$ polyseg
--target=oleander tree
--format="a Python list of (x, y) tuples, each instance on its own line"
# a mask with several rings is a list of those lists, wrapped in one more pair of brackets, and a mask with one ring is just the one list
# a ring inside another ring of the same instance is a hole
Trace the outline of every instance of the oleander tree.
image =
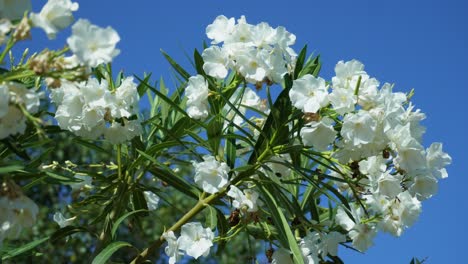
[[(194, 49), (191, 69), (184, 69), (166, 53), (162, 53), (174, 70), (176, 85), (168, 88), (163, 79), (156, 80), (149, 74), (116, 72), (110, 63), (118, 54), (119, 34), (111, 27), (101, 27), (81, 18), (75, 21), (73, 14), (80, 6), (70, 0), (49, 0), (38, 13), (32, 12), (30, 0), (0, 1), (0, 257), (6, 263), (28, 262), (53, 263), (189, 263), (197, 260), (206, 263), (344, 263), (337, 249), (364, 252), (371, 247), (378, 232), (386, 232), (398, 237), (418, 220), (423, 202), (437, 192), (438, 181), (448, 176), (445, 167), (451, 163), (451, 157), (442, 151), (442, 143), (423, 144), (424, 127), (420, 123), (426, 116), (410, 102), (414, 92), (394, 92), (392, 84), (380, 82), (365, 71), (359, 60), (339, 61), (335, 67), (335, 75), (330, 81), (320, 77), (321, 62), (319, 56), (309, 55), (305, 46), (298, 52), (294, 47), (296, 36), (280, 26), (273, 29), (268, 23), (250, 24), (244, 16), (237, 19), (219, 15), (206, 29), (207, 40), (201, 49)], [(41, 28), (52, 42), (62, 29), (70, 26), (71, 33), (62, 49), (45, 49), (33, 54), (16, 48), (18, 43), (31, 40), (31, 27)], [(414, 258), (411, 263), (422, 263)]]

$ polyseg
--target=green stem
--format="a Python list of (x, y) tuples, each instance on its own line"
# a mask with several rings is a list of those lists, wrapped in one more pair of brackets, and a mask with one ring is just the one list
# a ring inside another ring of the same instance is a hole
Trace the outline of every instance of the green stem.
[(122, 176), (122, 153), (121, 144), (118, 144), (117, 147), (117, 157), (118, 173), (118, 177), (119, 179), (123, 179)]
[(3, 64), (3, 61), (6, 55), (11, 49), (14, 46), (15, 42), (13, 37), (11, 35), (10, 37), (7, 44), (5, 48), (0, 56), (0, 64)]

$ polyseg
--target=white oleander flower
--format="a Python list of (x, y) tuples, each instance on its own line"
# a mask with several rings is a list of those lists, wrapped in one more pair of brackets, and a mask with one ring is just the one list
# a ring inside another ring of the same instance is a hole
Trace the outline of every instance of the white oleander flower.
[(364, 252), (368, 249), (373, 245), (373, 241), (375, 237), (377, 234), (377, 230), (375, 226), (368, 224), (363, 224), (359, 223), (354, 226), (349, 232), (349, 236), (353, 241), (352, 243), (354, 247), (358, 250), (362, 252)]
[(165, 251), (166, 255), (170, 257), (168, 263), (170, 264), (174, 264), (181, 259), (184, 255), (184, 253), (180, 251), (178, 241), (173, 231), (163, 233), (163, 238), (167, 241), (168, 245), (166, 246)]
[(19, 106), (25, 107), (23, 108), (31, 114), (35, 114), (39, 109), (41, 93), (37, 93), (32, 89), (27, 89), (23, 84), (12, 82), (10, 83), (4, 83), (0, 84), (0, 98), (0, 139), (2, 139), (12, 135), (24, 133), (26, 128), (26, 118)]
[(185, 91), (187, 99), (188, 97), (187, 104), (187, 113), (191, 118), (198, 119), (205, 119), (208, 115), (208, 95), (209, 91), (208, 87), (208, 83), (202, 75), (197, 75), (189, 78), (187, 87)]
[(345, 116), (343, 120), (343, 125), (341, 130), (341, 134), (346, 143), (353, 146), (357, 146), (363, 144), (367, 144), (371, 143), (374, 139), (376, 133), (377, 123), (367, 111), (361, 110), (354, 114), (350, 113)]
[(5, 42), (6, 36), (11, 30), (13, 27), (13, 26), (10, 21), (10, 20), (4, 18), (0, 18), (0, 45), (1, 45)]
[(353, 90), (349, 89), (339, 88), (334, 88), (330, 94), (328, 95), (328, 99), (329, 99), (333, 107), (333, 108), (338, 114), (343, 115), (350, 112), (355, 110), (355, 105), (357, 101)]
[(71, 2), (71, 0), (49, 0), (42, 9), (39, 14), (31, 13), (30, 18), (33, 25), (42, 28), (46, 33), (49, 39), (54, 39), (59, 31), (64, 29), (70, 25), (74, 20), (72, 12), (77, 11), (79, 6), (77, 2)]
[(374, 224), (361, 223), (361, 216), (364, 214), (362, 208), (355, 209), (357, 208), (352, 207), (351, 213), (356, 221), (355, 223), (340, 206), (337, 211), (336, 218), (336, 222), (340, 225), (348, 232), (348, 236), (354, 241), (352, 243), (355, 248), (362, 252), (366, 251), (369, 248), (373, 245), (373, 240), (377, 233), (377, 229)]
[[(423, 170), (420, 175), (417, 175), (412, 178), (410, 182), (410, 185), (408, 189), (409, 192), (416, 197), (421, 201), (429, 198), (436, 194), (438, 190), (438, 183), (437, 179), (432, 176), (428, 170)], [(426, 173), (428, 174), (423, 174)]]
[(300, 132), (300, 135), (305, 146), (312, 146), (315, 150), (320, 151), (327, 151), (329, 146), (334, 142), (337, 134), (333, 127), (333, 120), (327, 117), (323, 117), (319, 122), (313, 121), (302, 128)]
[(228, 67), (230, 62), (226, 53), (224, 50), (217, 46), (211, 46), (203, 51), (202, 55), (204, 63), (203, 66), (203, 70), (210, 76), (214, 77), (218, 79), (223, 79), (227, 76), (228, 72)]
[(228, 185), (228, 173), (230, 169), (226, 163), (217, 161), (214, 156), (207, 155), (203, 157), (204, 161), (200, 162), (191, 161), (195, 169), (195, 174), (194, 179), (196, 184), (200, 187), (206, 192), (210, 194), (218, 192), (222, 188)]
[(72, 183), (68, 183), (68, 184), (72, 189), (74, 191), (82, 191), (86, 188), (91, 188), (93, 187), (92, 182), (92, 177), (88, 176), (89, 175), (75, 174), (74, 177), (76, 179), (82, 180), (80, 182)]
[(291, 257), (291, 252), (288, 250), (284, 248), (277, 248), (279, 249), (275, 250), (272, 256), (272, 260), (271, 264), (292, 264), (294, 263)]
[[(91, 139), (96, 139), (103, 135), (109, 141), (114, 144), (120, 144), (133, 138), (140, 135), (142, 132), (141, 123), (136, 119), (128, 120), (138, 113), (138, 105), (139, 97), (136, 84), (133, 81), (132, 76), (124, 79), (119, 87), (117, 87), (115, 92), (109, 91), (109, 84), (103, 79), (100, 84), (97, 79), (91, 78), (86, 82), (78, 83), (74, 83), (63, 81), (61, 88), (53, 89), (50, 96), (53, 102), (57, 104), (56, 118), (60, 127), (68, 130), (72, 132), (76, 135)], [(119, 117), (122, 120), (114, 120)]]
[(81, 62), (91, 67), (97, 67), (99, 64), (111, 62), (114, 57), (118, 55), (121, 52), (116, 48), (116, 44), (121, 40), (118, 34), (112, 27), (102, 28), (92, 24), (87, 19), (79, 19), (72, 27), (72, 36), (67, 39), (67, 42), (71, 50), (78, 58)]
[(201, 256), (208, 256), (210, 249), (213, 245), (214, 233), (210, 228), (203, 228), (202, 224), (198, 222), (192, 222), (186, 224), (182, 226), (180, 236), (177, 241), (180, 250), (185, 250), (186, 254), (197, 259)]
[(61, 227), (59, 228), (63, 228), (72, 224), (72, 222), (78, 217), (76, 216), (72, 217), (67, 219), (68, 218), (65, 218), (61, 212), (56, 212), (53, 216), (53, 220)]
[(294, 64), (297, 54), (289, 46), (295, 44), (295, 36), (287, 31), (283, 27), (273, 28), (264, 22), (254, 25), (249, 24), (243, 15), (237, 22), (232, 18), (229, 19), (224, 16), (219, 16), (215, 20), (206, 30), (208, 38), (213, 39), (212, 44), (216, 44), (223, 43), (221, 47), (216, 46), (212, 46), (208, 48), (203, 52), (204, 64), (203, 68), (207, 74), (216, 78), (221, 79), (225, 78), (229, 70), (233, 69), (237, 71), (250, 83), (259, 84), (265, 81), (268, 83), (281, 83), (283, 77), (286, 73), (294, 68)]
[(140, 122), (137, 120), (131, 120), (129, 121), (124, 121), (124, 126), (120, 123), (115, 121), (108, 127), (104, 131), (104, 136), (106, 140), (113, 144), (121, 144), (141, 134), (142, 130)]
[(319, 262), (319, 256), (318, 258), (320, 247), (319, 243), (320, 239), (320, 235), (318, 233), (314, 232), (309, 232), (305, 237), (300, 240), (299, 245), (299, 246), (301, 250), (304, 262), (304, 263), (309, 264), (318, 264)]
[(440, 179), (448, 178), (448, 174), (445, 168), (447, 165), (451, 164), (452, 159), (451, 158), (448, 154), (442, 151), (442, 147), (443, 147), (442, 143), (432, 143), (430, 147), (426, 150), (427, 156), (426, 154), (427, 166), (432, 173), (433, 176)]
[(1, 84), (0, 85), (0, 118), (4, 117), (8, 112), (9, 108), (9, 88), (7, 85)]
[(353, 59), (353, 60), (345, 62), (340, 60), (335, 67), (335, 72), (336, 76), (332, 78), (332, 84), (334, 88), (339, 88), (350, 89), (354, 92), (358, 82), (360, 76), (361, 78), (361, 83), (365, 82), (369, 77), (364, 70), (364, 65), (358, 61)]
[(265, 78), (267, 76), (268, 66), (266, 63), (265, 55), (266, 55), (263, 51), (259, 51), (255, 49), (249, 49), (241, 53), (236, 56), (236, 67), (240, 74), (245, 77), (246, 81), (253, 83), (262, 82)]
[(235, 19), (233, 18), (229, 18), (229, 19), (223, 15), (219, 15), (213, 22), (213, 23), (207, 26), (206, 31), (207, 37), (213, 40), (211, 44), (216, 44), (225, 41), (234, 30), (235, 28)]
[(293, 106), (301, 110), (305, 113), (316, 113), (321, 108), (327, 105), (329, 101), (327, 87), (324, 79), (319, 77), (317, 78), (312, 75), (308, 74), (298, 79), (293, 81), (293, 85), (289, 93), (290, 98)]
[(380, 224), (383, 231), (388, 232), (395, 236), (400, 236), (405, 228), (412, 226), (419, 216), (421, 212), (421, 204), (419, 200), (411, 195), (408, 191), (400, 193), (390, 206), (388, 207), (387, 212), (384, 216)]
[(149, 211), (153, 211), (157, 209), (160, 199), (157, 195), (150, 191), (145, 191), (143, 192), (146, 202), (147, 202), (147, 206)]
[(258, 206), (260, 201), (258, 200), (259, 196), (260, 195), (256, 192), (250, 189), (246, 189), (242, 191), (232, 184), (227, 194), (228, 196), (233, 198), (234, 199), (232, 203), (232, 205), (236, 208), (240, 209), (241, 211), (254, 212), (258, 211)]
[(31, 0), (0, 0), (0, 19), (5, 18), (6, 18), (10, 20), (17, 20), (22, 18), (25, 12), (32, 9)]
[(23, 229), (32, 227), (36, 222), (37, 216), (39, 209), (37, 205), (29, 198), (22, 193), (21, 188), (11, 181), (2, 183), (0, 187), (0, 211), (2, 212), (0, 215), (0, 246), (4, 238), (17, 239)]
[(335, 231), (331, 231), (333, 232), (325, 233), (321, 233), (321, 239), (320, 248), (321, 254), (324, 259), (328, 254), (332, 256), (337, 256), (338, 254), (338, 247), (340, 243), (342, 243), (346, 242), (346, 235), (343, 234)]

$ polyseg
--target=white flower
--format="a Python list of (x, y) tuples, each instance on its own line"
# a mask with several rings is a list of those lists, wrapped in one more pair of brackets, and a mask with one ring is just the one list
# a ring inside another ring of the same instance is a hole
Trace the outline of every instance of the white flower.
[(302, 128), (300, 132), (300, 135), (305, 146), (312, 146), (315, 150), (320, 151), (326, 151), (330, 145), (334, 142), (337, 134), (333, 127), (333, 120), (327, 117), (323, 117), (319, 122), (313, 121)]
[(388, 172), (377, 174), (372, 174), (368, 175), (369, 180), (370, 182), (370, 186), (373, 187), (371, 191), (374, 193), (385, 196), (391, 198), (395, 197), (397, 195), (402, 191), (401, 184), (402, 179), (402, 175), (398, 174), (393, 175), (390, 171), (386, 171)]
[(320, 236), (318, 233), (314, 232), (310, 232), (300, 241), (299, 245), (302, 252), (304, 263), (309, 264), (318, 264), (319, 262), (319, 257), (318, 259), (320, 244), (319, 246)]
[[(241, 90), (236, 90), (229, 100), (233, 105), (235, 105), (237, 110), (245, 116), (247, 110), (248, 110), (247, 106), (261, 111), (265, 109), (260, 98), (255, 91), (247, 87), (246, 87), (240, 101), (239, 99)], [(229, 124), (228, 120), (232, 120), (236, 125), (241, 126), (244, 121), (243, 117), (238, 114), (227, 104), (223, 107), (226, 112), (226, 116), (225, 127)]]
[(165, 253), (169, 256), (169, 264), (174, 264), (181, 259), (184, 254), (180, 251), (178, 242), (176, 237), (173, 231), (163, 233), (163, 237), (168, 243), (168, 244), (165, 249)]
[(265, 62), (266, 55), (264, 52), (253, 49), (249, 49), (244, 52), (240, 53), (236, 58), (236, 66), (238, 70), (245, 78), (249, 82), (253, 83), (262, 82), (266, 76), (268, 70), (268, 66)]
[[(129, 120), (126, 119), (138, 113), (138, 107), (139, 97), (134, 79), (130, 77), (124, 79), (121, 84), (114, 93), (110, 92), (108, 82), (102, 79), (100, 84), (96, 78), (90, 78), (87, 82), (79, 83), (73, 83), (62, 80), (62, 86), (57, 89), (53, 89), (51, 93), (51, 99), (58, 105), (55, 117), (60, 127), (71, 131), (75, 134), (90, 139), (96, 139), (104, 134), (105, 138), (114, 144), (119, 144), (131, 139), (141, 134), (142, 130), (140, 122), (137, 119)], [(115, 118), (122, 118), (121, 122), (112, 119)], [(107, 122), (113, 122), (108, 126), (106, 126)]]
[(229, 59), (225, 51), (217, 46), (211, 46), (203, 51), (202, 55), (204, 62), (203, 66), (203, 70), (210, 76), (214, 77), (218, 79), (223, 79), (227, 76), (228, 72)]
[(346, 143), (356, 146), (363, 144), (369, 144), (374, 140), (377, 123), (367, 111), (361, 110), (356, 113), (357, 114), (350, 113), (345, 116), (343, 121), (343, 125), (341, 130), (341, 134)]
[(234, 31), (235, 27), (235, 22), (234, 18), (229, 18), (229, 19), (223, 15), (220, 15), (215, 19), (213, 23), (207, 26), (206, 31), (207, 37), (213, 40), (211, 44), (216, 44), (225, 41), (232, 32)]
[(357, 209), (353, 206), (351, 212), (356, 221), (355, 223), (340, 206), (337, 211), (336, 218), (336, 222), (340, 225), (348, 232), (348, 236), (354, 241), (352, 243), (355, 248), (362, 252), (366, 251), (370, 247), (373, 245), (373, 240), (377, 233), (377, 229), (373, 224), (369, 224), (361, 223), (361, 216), (363, 215), (363, 211), (361, 207)]
[(49, 0), (44, 6), (39, 14), (31, 13), (30, 17), (32, 22), (34, 26), (41, 27), (47, 34), (49, 39), (54, 39), (57, 33), (61, 30), (69, 26), (73, 22), (74, 18), (72, 12), (77, 11), (79, 6), (78, 3), (74, 3), (69, 0)]
[(67, 39), (67, 42), (73, 52), (81, 62), (91, 67), (97, 67), (99, 64), (111, 62), (114, 57), (118, 55), (121, 52), (116, 48), (116, 44), (121, 40), (118, 34), (112, 27), (103, 28), (93, 25), (87, 20), (83, 19), (79, 19), (72, 27), (72, 36)]
[(292, 264), (294, 263), (291, 257), (291, 255), (290, 251), (284, 248), (277, 248), (279, 249), (275, 250), (272, 256), (272, 260), (271, 264)]
[(71, 183), (67, 184), (72, 188), (73, 191), (81, 191), (85, 189), (83, 188), (92, 188), (92, 177), (91, 177), (87, 175), (75, 174), (73, 178), (78, 179), (82, 181), (75, 183)]
[(0, 45), (1, 45), (5, 42), (6, 36), (11, 30), (13, 26), (10, 21), (10, 20), (4, 18), (0, 18)]
[(228, 176), (229, 168), (226, 163), (217, 161), (214, 156), (207, 155), (203, 157), (204, 161), (200, 162), (191, 161), (195, 169), (195, 175), (194, 179), (196, 184), (203, 189), (206, 193), (215, 193), (228, 184)]
[(362, 252), (364, 252), (373, 245), (373, 240), (377, 234), (377, 229), (373, 226), (369, 224), (356, 224), (353, 228), (353, 229), (349, 231), (349, 236), (353, 241), (352, 243), (354, 247), (358, 250)]
[(188, 223), (182, 226), (181, 230), (181, 234), (177, 241), (180, 249), (185, 251), (187, 255), (191, 256), (197, 259), (201, 256), (208, 256), (210, 249), (213, 245), (213, 241), (214, 235), (210, 228), (205, 228), (198, 222), (191, 222), (193, 223)]
[(20, 133), (24, 133), (24, 132), (26, 128), (26, 120), (22, 112), (15, 106), (10, 105), (8, 108), (8, 114), (1, 118), (0, 119), (0, 139), (6, 138), (6, 137)]
[(29, 113), (34, 114), (39, 110), (41, 93), (37, 93), (32, 89), (27, 89), (23, 84), (12, 82), (10, 83), (6, 83), (0, 84), (0, 139), (6, 138), (6, 137), (20, 133), (24, 133), (26, 126), (26, 118), (19, 107), (20, 105), (26, 109)]
[[(431, 175), (426, 175), (423, 174), (415, 176), (411, 181), (411, 184), (408, 190), (411, 194), (415, 196), (420, 200), (428, 199), (429, 198), (436, 194), (438, 190), (438, 182), (436, 178), (435, 178)], [(428, 173), (428, 171), (424, 171), (420, 173), (423, 173), (425, 172)]]
[(61, 227), (59, 228), (63, 228), (72, 224), (72, 222), (78, 217), (76, 216), (72, 217), (67, 219), (68, 218), (65, 218), (61, 212), (56, 212), (53, 216), (53, 220)]
[(1, 84), (0, 85), (0, 118), (4, 117), (8, 112), (9, 108), (9, 89), (7, 85)]
[(329, 254), (332, 256), (337, 256), (338, 254), (338, 245), (341, 243), (346, 242), (346, 236), (338, 232), (334, 231), (327, 233), (322, 233), (321, 240), (321, 253), (323, 258), (324, 258)]
[(411, 195), (408, 191), (406, 191), (399, 194), (395, 200), (389, 208), (380, 225), (383, 231), (388, 232), (396, 236), (400, 236), (405, 228), (409, 227), (414, 224), (418, 217), (421, 212), (421, 204), (419, 200)]
[(329, 93), (328, 97), (333, 107), (337, 113), (343, 115), (347, 113), (355, 110), (356, 98), (355, 94), (354, 96), (354, 91), (350, 89), (338, 88), (334, 88), (330, 94)]
[(157, 195), (150, 191), (144, 191), (143, 193), (146, 200), (148, 209), (149, 211), (153, 211), (157, 209), (160, 199)]
[(426, 156), (427, 164), (428, 168), (432, 171), (432, 175), (440, 179), (447, 178), (448, 176), (445, 166), (450, 165), (452, 160), (451, 158), (448, 154), (442, 151), (442, 147), (443, 147), (442, 143), (433, 143), (426, 151), (427, 155)]
[(124, 121), (124, 125), (118, 122), (113, 121), (112, 125), (104, 130), (104, 136), (106, 140), (113, 144), (121, 144), (141, 134), (141, 126), (139, 120), (132, 120), (128, 121)]
[(187, 103), (187, 113), (191, 118), (198, 119), (205, 119), (208, 115), (208, 95), (209, 91), (208, 87), (208, 83), (202, 75), (197, 75), (189, 78), (187, 87), (185, 91), (187, 98), (188, 98)]
[(229, 192), (227, 194), (228, 196), (233, 198), (234, 199), (232, 203), (232, 205), (236, 208), (240, 209), (243, 211), (251, 212), (255, 212), (258, 211), (258, 206), (259, 200), (258, 202), (259, 195), (258, 193), (250, 189), (245, 189), (243, 192), (234, 185), (231, 185), (230, 188)]
[(289, 93), (290, 98), (292, 103), (296, 108), (301, 109), (305, 113), (316, 113), (321, 108), (328, 104), (328, 96), (327, 87), (324, 79), (319, 77), (317, 78), (309, 74), (308, 74), (298, 79), (293, 81), (293, 85)]
[(333, 88), (341, 88), (350, 89), (354, 92), (355, 88), (356, 88), (359, 77), (361, 77), (361, 84), (369, 78), (369, 77), (364, 70), (364, 65), (360, 62), (356, 60), (346, 61), (348, 62), (340, 61), (336, 64), (335, 70), (336, 76), (332, 78)]
[(0, 19), (2, 18), (6, 18), (10, 20), (14, 20), (21, 19), (26, 11), (32, 9), (31, 6), (31, 0), (0, 0)]
[(39, 209), (37, 205), (29, 198), (22, 193), (21, 188), (11, 181), (8, 181), (1, 184), (0, 188), (0, 246), (4, 238), (17, 239), (23, 229), (32, 227), (36, 222)]

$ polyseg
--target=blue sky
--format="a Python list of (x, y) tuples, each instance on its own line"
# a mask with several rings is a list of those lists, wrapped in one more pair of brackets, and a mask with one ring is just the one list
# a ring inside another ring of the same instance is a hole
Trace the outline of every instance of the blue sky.
[[(445, 150), (453, 157), (453, 164), (448, 168), (449, 178), (441, 182), (438, 195), (423, 203), (423, 212), (418, 222), (398, 239), (383, 234), (375, 240), (376, 245), (363, 255), (341, 247), (340, 254), (347, 263), (408, 263), (413, 256), (423, 258), (428, 256), (428, 263), (457, 263), (464, 258), (465, 242), (468, 232), (466, 217), (468, 209), (467, 199), (464, 192), (468, 184), (462, 165), (467, 156), (463, 151), (468, 148), (466, 136), (467, 122), (466, 112), (468, 64), (468, 5), (467, 1), (445, 0), (407, 1), (343, 0), (314, 1), (238, 0), (234, 1), (212, 0), (190, 1), (153, 1), (149, 0), (131, 1), (103, 0), (95, 1), (81, 1), (76, 17), (87, 18), (93, 23), (103, 26), (111, 25), (118, 31), (122, 39), (118, 46), (123, 51), (115, 60), (114, 69), (123, 69), (129, 74), (141, 75), (145, 72), (153, 72), (154, 77), (163, 76), (170, 81), (170, 69), (158, 49), (163, 49), (176, 59), (189, 67), (184, 52), (192, 54), (193, 48), (200, 48), (205, 38), (205, 28), (219, 14), (237, 17), (244, 14), (250, 23), (267, 22), (273, 26), (282, 25), (297, 36), (296, 51), (307, 43), (310, 50), (320, 54), (323, 62), (322, 76), (329, 79), (337, 61), (356, 58), (365, 64), (367, 72), (381, 81), (396, 83), (395, 90), (407, 91), (415, 87), (416, 93), (413, 102), (429, 116), (424, 123), (428, 129), (424, 138), (426, 146), (435, 141), (443, 142)], [(62, 32), (52, 46), (41, 31), (35, 31), (35, 45), (61, 47), (69, 33)], [(45, 1), (34, 1), (35, 10), (39, 9)]]

